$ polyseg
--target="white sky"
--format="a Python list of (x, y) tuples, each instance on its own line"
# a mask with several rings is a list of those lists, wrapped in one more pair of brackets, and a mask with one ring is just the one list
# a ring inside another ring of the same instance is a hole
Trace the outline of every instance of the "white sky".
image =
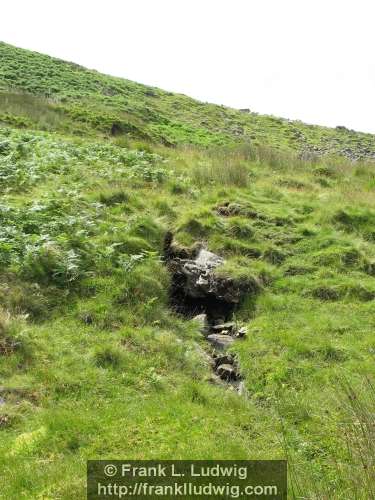
[(85, 0), (3, 0), (1, 4), (0, 25), (0, 40), (22, 47), (56, 56), (107, 73), (189, 95), (202, 100), (329, 126), (344, 125), (350, 128), (375, 133), (375, 0)]

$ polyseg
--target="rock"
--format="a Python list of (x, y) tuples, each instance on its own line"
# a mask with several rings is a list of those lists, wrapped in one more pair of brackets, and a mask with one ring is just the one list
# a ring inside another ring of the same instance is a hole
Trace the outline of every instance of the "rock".
[(205, 267), (211, 269), (217, 267), (223, 263), (224, 259), (217, 255), (211, 252), (204, 249), (201, 249), (198, 254), (198, 255), (195, 260), (195, 264), (201, 267)]
[(224, 262), (222, 258), (205, 250), (201, 250), (195, 260), (187, 259), (173, 259), (169, 265), (170, 270), (174, 276), (175, 281), (182, 290), (186, 296), (194, 299), (211, 297), (230, 304), (235, 304), (239, 303), (241, 298), (248, 290), (248, 286), (229, 277), (217, 275), (214, 270)]
[(225, 335), (229, 335), (232, 333), (228, 330), (222, 330), (221, 329), (220, 334)]
[(7, 426), (9, 423), (10, 419), (8, 415), (0, 415), (0, 428), (3, 427)]
[(209, 331), (209, 326), (207, 316), (207, 314), (199, 314), (192, 318), (192, 321), (198, 323), (200, 332), (203, 335), (207, 335)]
[(0, 406), (7, 404), (6, 403), (5, 399), (1, 397), (0, 398)]
[(234, 356), (230, 354), (224, 354), (222, 355), (218, 355), (213, 359), (215, 368), (217, 368), (221, 365), (225, 364), (234, 365), (235, 361)]
[(235, 323), (233, 322), (228, 322), (224, 323), (218, 324), (212, 327), (212, 330), (216, 332), (224, 331), (225, 330), (231, 332), (233, 331), (235, 327)]
[(238, 375), (233, 365), (229, 364), (221, 364), (217, 369), (217, 373), (220, 377), (221, 379), (229, 381), (232, 380), (237, 380), (238, 376)]
[(224, 350), (228, 348), (234, 341), (234, 338), (229, 335), (217, 334), (211, 334), (207, 336), (207, 340), (216, 348), (220, 350)]
[(236, 333), (236, 337), (241, 338), (245, 337), (247, 334), (247, 327), (241, 327)]
[[(203, 248), (199, 245), (191, 254), (191, 258), (180, 258), (181, 252), (176, 252), (172, 233), (167, 233), (164, 244), (164, 254), (172, 279), (171, 295), (180, 304), (184, 302), (199, 305), (205, 310), (210, 318), (222, 316), (226, 317), (240, 301), (245, 294), (250, 293), (257, 294), (261, 286), (255, 278), (247, 279), (237, 279), (217, 273), (217, 268), (224, 263), (224, 259), (218, 255)], [(206, 305), (201, 303), (206, 300)]]

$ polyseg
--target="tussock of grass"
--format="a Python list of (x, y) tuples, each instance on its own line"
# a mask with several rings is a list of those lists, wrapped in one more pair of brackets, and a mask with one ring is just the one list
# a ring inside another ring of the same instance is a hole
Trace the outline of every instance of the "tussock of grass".
[(246, 220), (237, 217), (233, 217), (228, 223), (226, 228), (226, 232), (227, 232), (229, 236), (233, 236), (235, 238), (251, 240), (254, 235), (254, 229), (252, 225)]
[(241, 163), (231, 161), (224, 158), (222, 162), (219, 161), (206, 164), (201, 164), (192, 169), (191, 175), (192, 179), (199, 187), (203, 188), (209, 184), (224, 186), (228, 186), (247, 187), (250, 181), (248, 167)]
[(357, 232), (363, 236), (366, 240), (373, 241), (375, 240), (375, 230), (374, 228), (375, 212), (366, 208), (345, 208), (340, 210), (333, 216), (333, 221), (343, 229), (347, 231)]

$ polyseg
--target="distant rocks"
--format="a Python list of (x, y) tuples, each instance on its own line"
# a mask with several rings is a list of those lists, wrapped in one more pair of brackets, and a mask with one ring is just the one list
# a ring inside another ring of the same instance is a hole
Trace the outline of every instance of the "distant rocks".
[[(343, 146), (337, 143), (333, 145), (324, 144), (318, 145), (305, 144), (303, 148), (300, 150), (299, 157), (305, 161), (314, 161), (325, 156), (341, 156), (353, 162), (361, 160), (375, 160), (375, 151), (364, 144), (357, 144), (353, 147)], [(337, 130), (342, 133), (351, 133), (351, 131), (342, 126), (338, 126)]]

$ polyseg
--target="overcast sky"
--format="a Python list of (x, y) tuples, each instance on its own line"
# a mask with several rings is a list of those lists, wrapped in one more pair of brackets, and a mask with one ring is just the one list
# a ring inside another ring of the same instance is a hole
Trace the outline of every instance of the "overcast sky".
[(186, 94), (201, 100), (329, 126), (344, 125), (350, 128), (375, 133), (375, 0), (85, 0), (5, 0), (1, 3), (0, 40), (22, 47), (63, 58), (103, 72)]

